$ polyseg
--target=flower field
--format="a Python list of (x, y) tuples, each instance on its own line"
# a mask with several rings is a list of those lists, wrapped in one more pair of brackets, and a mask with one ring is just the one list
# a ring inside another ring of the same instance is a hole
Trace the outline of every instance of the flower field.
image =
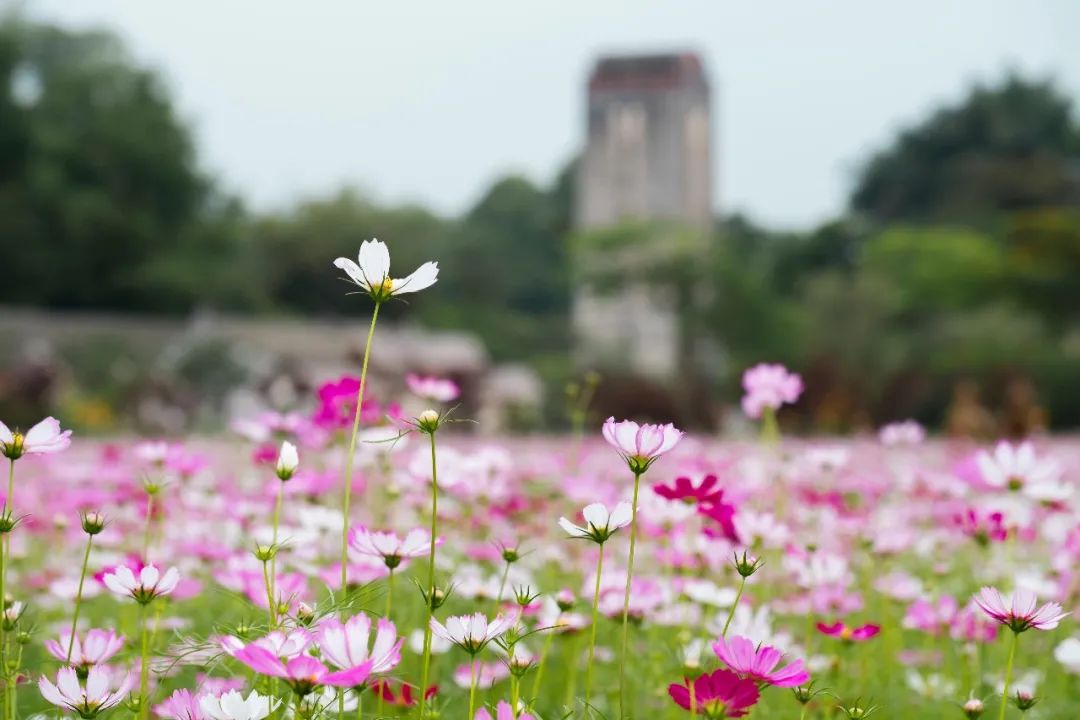
[[(466, 433), (453, 409), (458, 387), (438, 378), (409, 377), (410, 398), (365, 395), (366, 360), (358, 375), (329, 381), (301, 410), (238, 419), (227, 439), (110, 441), (79, 438), (52, 417), (24, 432), (0, 423), (0, 449), (10, 472), (0, 524), (0, 596), (6, 598), (0, 640), (4, 720), (33, 715), (228, 720), (275, 718), (680, 718), (850, 718), (1078, 717), (1080, 648), (1074, 616), (1080, 536), (1073, 481), (1080, 469), (1080, 443), (1059, 438), (985, 446), (929, 440), (914, 422), (887, 426), (873, 439), (807, 441), (781, 438), (775, 413), (802, 393), (802, 379), (777, 365), (760, 365), (744, 375), (743, 411), (762, 426), (760, 442), (729, 443), (664, 426), (610, 419), (563, 438), (478, 439)], [(365, 243), (358, 260), (336, 263), (374, 304), (373, 329), (380, 304), (437, 282), (434, 263), (401, 280), (390, 279), (388, 253), (382, 243)]]

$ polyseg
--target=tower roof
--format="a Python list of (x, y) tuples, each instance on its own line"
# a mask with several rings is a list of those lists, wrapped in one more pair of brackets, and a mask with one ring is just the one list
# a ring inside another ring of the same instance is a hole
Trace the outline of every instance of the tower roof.
[(664, 91), (682, 87), (708, 85), (701, 59), (695, 52), (600, 57), (590, 75), (588, 86), (590, 93), (632, 91), (637, 92)]

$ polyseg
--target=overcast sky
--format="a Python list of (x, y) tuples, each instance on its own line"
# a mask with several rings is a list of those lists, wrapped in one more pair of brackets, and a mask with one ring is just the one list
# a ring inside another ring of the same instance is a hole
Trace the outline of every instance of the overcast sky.
[(1075, 0), (907, 0), (903, 2), (833, 1), (754, 3), (717, 0), (458, 0), (451, 2), (400, 0), (186, 0), (182, 2), (123, 0), (35, 0), (27, 5), (33, 14), (75, 27), (105, 26), (121, 34), (136, 57), (165, 75), (182, 113), (195, 130), (203, 165), (256, 208), (273, 208), (352, 183), (384, 201), (420, 201), (443, 213), (461, 212), (499, 175), (515, 171), (545, 184), (578, 149), (583, 137), (584, 82), (592, 61), (599, 53), (691, 49), (704, 55), (714, 86), (716, 206), (724, 211), (741, 210), (770, 225), (799, 226), (822, 220), (842, 209), (857, 164), (898, 130), (943, 102), (957, 99), (973, 82), (998, 80), (1009, 67), (1038, 76), (1052, 75), (1072, 96), (1080, 98), (1080, 3)]

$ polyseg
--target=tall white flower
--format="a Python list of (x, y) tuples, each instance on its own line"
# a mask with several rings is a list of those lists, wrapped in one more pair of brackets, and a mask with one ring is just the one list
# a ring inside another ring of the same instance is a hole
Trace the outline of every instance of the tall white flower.
[(93, 718), (101, 712), (117, 705), (125, 698), (131, 687), (131, 677), (125, 675), (116, 689), (111, 689), (111, 677), (109, 671), (100, 666), (92, 666), (88, 671), (84, 686), (80, 684), (75, 668), (69, 666), (59, 669), (55, 686), (45, 675), (40, 678), (38, 684), (42, 696), (52, 704), (69, 710), (77, 714), (82, 718)]
[(200, 698), (199, 703), (200, 707), (207, 717), (213, 720), (261, 720), (269, 715), (281, 701), (262, 695), (253, 691), (245, 698), (237, 690), (231, 690), (218, 697), (211, 695), (205, 695)]
[(631, 503), (623, 501), (618, 503), (610, 512), (602, 503), (592, 503), (583, 509), (582, 514), (587, 524), (583, 527), (570, 522), (567, 518), (561, 517), (558, 522), (561, 528), (572, 537), (578, 538), (589, 539), (599, 544), (606, 542), (618, 529), (630, 524), (632, 516)]
[(517, 623), (519, 615), (515, 613), (507, 616), (499, 614), (489, 623), (483, 612), (467, 616), (450, 616), (445, 626), (433, 617), (429, 625), (434, 635), (454, 643), (474, 656), (493, 640), (505, 633)]
[(162, 575), (156, 566), (152, 565), (143, 566), (137, 578), (128, 566), (118, 566), (114, 571), (104, 575), (103, 582), (110, 590), (119, 595), (129, 595), (141, 604), (147, 604), (157, 597), (170, 594), (176, 586), (179, 580), (179, 574), (175, 567), (169, 569)]
[(284, 481), (291, 479), (297, 468), (299, 463), (297, 448), (291, 443), (287, 441), (283, 441), (280, 449), (276, 467), (276, 472), (279, 478)]
[(398, 279), (390, 277), (390, 256), (387, 246), (376, 239), (362, 242), (358, 257), (358, 262), (342, 257), (335, 260), (334, 265), (345, 272), (350, 280), (360, 287), (378, 303), (400, 294), (415, 292), (428, 288), (436, 282), (438, 275), (438, 266), (436, 262), (426, 262), (408, 276)]

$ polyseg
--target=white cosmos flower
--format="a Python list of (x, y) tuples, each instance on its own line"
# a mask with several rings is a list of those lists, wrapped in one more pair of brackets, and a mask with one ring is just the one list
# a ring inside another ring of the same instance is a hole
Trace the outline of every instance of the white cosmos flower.
[(433, 634), (457, 645), (474, 656), (489, 643), (506, 632), (517, 623), (519, 614), (515, 612), (509, 615), (498, 614), (490, 623), (482, 612), (466, 616), (452, 616), (448, 618), (445, 626), (435, 618), (431, 619), (430, 626)]
[(342, 257), (335, 260), (334, 265), (345, 272), (351, 280), (378, 302), (383, 301), (400, 294), (415, 292), (428, 288), (436, 282), (438, 275), (438, 266), (436, 262), (426, 262), (405, 278), (397, 279), (390, 277), (390, 256), (387, 246), (376, 239), (362, 242), (358, 257), (358, 262)]
[(129, 692), (131, 685), (131, 676), (125, 675), (116, 690), (110, 690), (111, 680), (109, 671), (102, 667), (94, 665), (89, 669), (85, 683), (85, 688), (80, 684), (75, 669), (69, 666), (59, 669), (55, 686), (45, 675), (40, 678), (38, 684), (42, 696), (53, 705), (66, 708), (82, 717), (93, 717), (103, 711), (119, 704)]
[(572, 537), (590, 539), (599, 544), (603, 543), (620, 528), (630, 524), (632, 519), (632, 507), (630, 503), (624, 501), (619, 503), (609, 512), (606, 506), (601, 503), (591, 503), (583, 509), (582, 514), (587, 524), (585, 527), (579, 526), (562, 517), (558, 520), (559, 526)]
[(298, 453), (295, 445), (287, 441), (283, 441), (280, 449), (276, 467), (276, 471), (280, 479), (285, 480), (291, 479), (297, 468), (299, 463)]
[(168, 569), (162, 576), (156, 566), (152, 565), (143, 566), (137, 578), (128, 566), (119, 566), (112, 572), (106, 574), (103, 578), (104, 584), (113, 592), (119, 595), (129, 595), (142, 604), (147, 604), (155, 598), (171, 593), (179, 581), (179, 574), (175, 567)]
[(218, 697), (211, 695), (204, 695), (199, 700), (200, 709), (212, 720), (261, 720), (269, 715), (276, 707), (281, 702), (253, 691), (245, 698), (237, 690), (231, 690)]

